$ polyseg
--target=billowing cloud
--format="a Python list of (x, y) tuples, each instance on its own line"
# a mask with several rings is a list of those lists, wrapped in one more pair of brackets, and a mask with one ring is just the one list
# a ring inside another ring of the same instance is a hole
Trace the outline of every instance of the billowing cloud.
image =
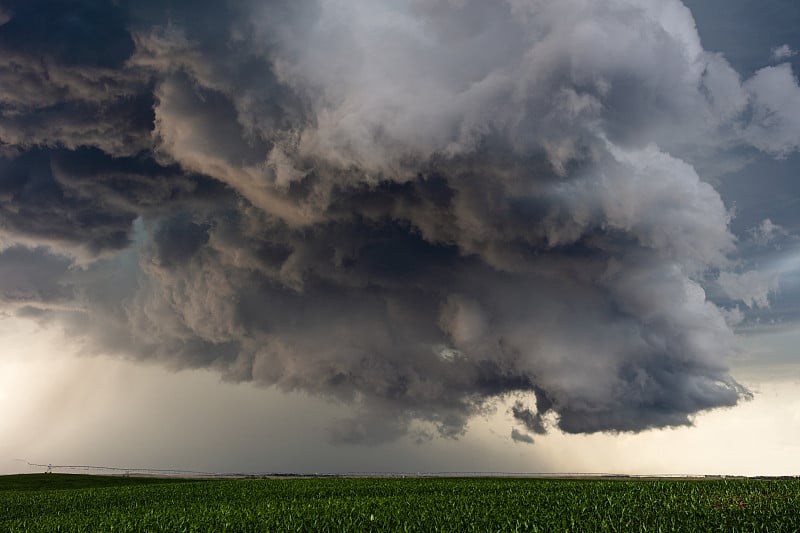
[(744, 84), (751, 96), (751, 111), (753, 115), (750, 123), (744, 131), (746, 137), (755, 147), (783, 158), (800, 148), (800, 87), (789, 63), (784, 63), (780, 65), (767, 67), (759, 71)]
[(19, 151), (43, 146), (74, 149), (85, 146), (96, 147), (113, 154), (132, 155), (151, 147), (149, 130), (152, 126), (152, 95), (148, 90), (149, 78), (142, 73), (123, 68), (125, 59), (134, 51), (134, 43), (127, 30), (124, 10), (112, 4), (81, 2), (69, 4), (36, 0), (29, 2), (5, 2), (1, 9), (7, 20), (0, 28), (0, 102), (2, 117), (0, 124), (0, 154), (12, 156)]
[[(748, 277), (729, 273), (737, 242), (729, 230), (731, 211), (696, 168), (741, 146), (782, 158), (800, 147), (795, 104), (800, 91), (789, 65), (766, 67), (744, 82), (722, 56), (703, 50), (690, 11), (677, 0), (586, 2), (405, 0), (400, 2), (279, 0), (230, 4), (118, 2), (102, 8), (79, 1), (72, 12), (60, 6), (53, 31), (29, 46), (24, 35), (44, 32), (27, 3), (3, 3), (2, 54), (0, 222), (4, 267), (22, 282), (0, 286), (3, 303), (40, 320), (58, 320), (92, 352), (113, 352), (175, 368), (214, 368), (226, 379), (314, 394), (353, 406), (353, 418), (336, 422), (329, 433), (335, 442), (380, 442), (410, 432), (458, 437), (473, 417), (489, 411), (498, 397), (523, 396), (512, 415), (531, 433), (545, 432), (544, 416), (564, 432), (632, 431), (689, 424), (696, 412), (734, 404), (750, 395), (726, 372), (725, 356), (736, 348), (729, 314), (707, 299), (704, 286), (712, 272), (747, 305), (762, 305), (767, 294)], [(25, 262), (41, 265), (25, 278)]]

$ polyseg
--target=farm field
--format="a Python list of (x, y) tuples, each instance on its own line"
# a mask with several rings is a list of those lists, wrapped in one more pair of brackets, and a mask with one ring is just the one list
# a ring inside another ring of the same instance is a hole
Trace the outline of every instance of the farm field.
[(448, 478), (335, 478), (183, 480), (150, 478), (42, 474), (0, 477), (0, 531), (184, 531), (636, 531), (800, 531), (800, 480), (719, 479), (703, 480)]

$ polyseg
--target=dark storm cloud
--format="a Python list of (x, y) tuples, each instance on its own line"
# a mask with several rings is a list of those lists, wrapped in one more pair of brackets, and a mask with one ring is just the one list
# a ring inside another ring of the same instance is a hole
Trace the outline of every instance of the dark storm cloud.
[(535, 412), (525, 407), (523, 403), (518, 401), (512, 407), (512, 413), (514, 418), (524, 425), (525, 428), (537, 434), (543, 434), (547, 432), (542, 414), (542, 411), (546, 412), (548, 410), (545, 409)]
[(148, 90), (149, 78), (124, 67), (134, 48), (134, 42), (126, 27), (127, 22), (124, 10), (110, 2), (58, 2), (40, 1), (22, 2), (6, 1), (1, 6), (8, 19), (0, 28), (0, 118), (0, 152), (11, 158), (19, 151), (40, 146), (75, 148), (92, 145), (112, 154), (129, 155), (149, 148), (152, 125), (152, 91)]
[(126, 29), (127, 22), (124, 11), (114, 2), (93, 2), (88, 1), (66, 2), (43, 0), (3, 1), (4, 12), (9, 16), (0, 33), (0, 45), (5, 50), (20, 50), (33, 57), (47, 57), (62, 65), (87, 65), (112, 68), (120, 66), (133, 53), (133, 42)]
[(9, 306), (20, 307), (30, 304), (35, 305), (69, 303), (74, 300), (74, 289), (64, 278), (71, 262), (67, 259), (50, 253), (42, 248), (33, 249), (22, 247), (11, 247), (0, 252), (0, 301)]
[(0, 171), (3, 177), (0, 187), (0, 230), (6, 239), (18, 239), (23, 241), (63, 243), (67, 247), (85, 247), (89, 253), (96, 254), (104, 251), (124, 248), (129, 244), (128, 233), (131, 223), (136, 216), (133, 212), (102, 209), (103, 198), (80, 197), (59, 183), (53, 171), (51, 152), (32, 150), (12, 160), (0, 160)]
[(511, 439), (516, 442), (530, 444), (534, 444), (534, 439), (530, 435), (521, 432), (515, 428), (511, 432)]
[[(800, 90), (788, 66), (769, 66), (743, 81), (722, 56), (703, 51), (690, 13), (679, 1), (587, 3), (516, 0), (491, 6), (477, 1), (325, 2), (183, 3), (57, 4), (51, 21), (33, 20), (27, 4), (2, 4), (9, 21), (0, 27), (0, 45), (7, 52), (0, 73), (9, 82), (0, 92), (2, 160), (0, 215), (3, 243), (22, 243), (4, 253), (13, 273), (24, 261), (53, 263), (37, 245), (78, 260), (81, 266), (32, 274), (17, 293), (3, 286), (5, 300), (24, 299), (26, 315), (59, 320), (93, 350), (160, 362), (169, 368), (214, 368), (227, 379), (310, 393), (353, 405), (353, 419), (337, 421), (329, 432), (333, 441), (378, 443), (410, 432), (458, 437), (473, 416), (491, 411), (495, 398), (524, 395), (511, 413), (529, 432), (544, 433), (544, 417), (566, 432), (629, 431), (688, 424), (697, 411), (734, 405), (749, 394), (728, 375), (724, 361), (736, 344), (724, 311), (705, 297), (709, 279), (746, 304), (762, 304), (758, 275), (732, 269), (737, 240), (729, 230), (731, 211), (695, 168), (725, 160), (732, 149), (744, 147), (780, 158), (798, 149), (799, 119), (782, 105), (800, 98)], [(22, 28), (47, 36), (27, 46)]]

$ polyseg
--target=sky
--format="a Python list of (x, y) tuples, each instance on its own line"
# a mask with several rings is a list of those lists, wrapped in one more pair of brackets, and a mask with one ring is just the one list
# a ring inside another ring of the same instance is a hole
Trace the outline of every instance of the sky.
[(800, 190), (796, 183), (800, 162), (800, 4), (787, 0), (560, 0), (378, 0), (113, 1), (0, 0), (0, 474), (42, 470), (30, 464), (83, 465), (221, 472), (585, 472), (589, 473), (793, 475), (800, 473)]

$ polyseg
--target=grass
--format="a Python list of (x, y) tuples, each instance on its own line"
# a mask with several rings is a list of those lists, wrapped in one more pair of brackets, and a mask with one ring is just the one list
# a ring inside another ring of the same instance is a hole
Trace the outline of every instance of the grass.
[(190, 480), (63, 475), (0, 476), (0, 531), (450, 531), (800, 531), (800, 480), (629, 480), (573, 480), (481, 478), (365, 478)]
[(175, 478), (140, 477), (69, 474), (20, 474), (18, 475), (8, 475), (0, 476), (0, 493), (8, 491), (37, 491), (67, 489), (82, 489), (137, 485), (143, 485), (187, 482), (187, 479)]

